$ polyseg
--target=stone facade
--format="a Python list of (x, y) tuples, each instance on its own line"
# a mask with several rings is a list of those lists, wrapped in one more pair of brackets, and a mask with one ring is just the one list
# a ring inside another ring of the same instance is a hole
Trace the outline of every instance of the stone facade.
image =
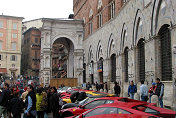
[[(176, 38), (175, 40), (176, 34), (175, 32), (176, 28), (176, 12), (174, 9), (176, 6), (176, 1), (168, 0), (130, 0), (124, 4), (118, 13), (116, 13), (115, 17), (105, 23), (102, 27), (93, 29), (93, 33), (88, 33), (85, 22), (85, 37), (83, 41), (83, 45), (85, 54), (85, 58), (84, 63), (86, 63), (86, 82), (91, 82), (89, 70), (93, 71), (94, 82), (96, 81), (100, 82), (100, 75), (97, 71), (97, 63), (100, 59), (103, 59), (103, 81), (108, 83), (109, 90), (113, 88), (113, 83), (111, 77), (111, 58), (112, 54), (116, 54), (116, 81), (120, 82), (122, 89), (122, 95), (127, 97), (127, 89), (129, 85), (129, 81), (133, 80), (138, 87), (138, 92), (139, 94), (140, 78), (139, 74), (140, 70), (140, 63), (138, 60), (142, 57), (139, 57), (139, 43), (143, 38), (142, 44), (144, 44), (144, 50), (145, 54), (144, 63), (145, 63), (144, 70), (145, 68), (144, 75), (146, 84), (150, 87), (152, 82), (158, 77), (162, 79), (162, 69), (161, 60), (162, 62), (161, 53), (162, 48), (161, 45), (161, 36), (160, 32), (162, 32), (163, 28), (166, 27), (169, 29), (171, 42), (170, 46), (171, 56), (171, 73), (172, 78), (167, 81), (161, 81), (165, 84), (164, 97), (164, 106), (174, 106), (173, 103), (175, 104), (176, 94), (175, 86), (176, 60), (175, 52), (176, 48)], [(89, 16), (87, 12), (92, 9), (97, 9), (99, 5), (97, 5), (100, 0), (96, 0), (94, 5), (91, 6), (91, 2), (83, 1), (86, 3), (79, 3), (86, 6), (79, 9), (80, 15), (74, 18), (82, 19), (86, 22), (89, 22)], [(127, 49), (128, 56), (127, 61), (125, 58), (125, 49)], [(77, 15), (78, 8), (74, 8), (76, 15)], [(106, 5), (105, 1), (101, 0), (103, 5)], [(93, 10), (93, 17), (96, 16), (95, 11)], [(97, 27), (96, 22), (92, 27)], [(94, 66), (89, 66), (92, 61)], [(76, 0), (74, 0), (74, 7), (76, 4)], [(128, 80), (125, 82), (126, 75)], [(125, 65), (127, 62), (127, 68)]]
[(41, 44), (40, 46), (41, 40), (40, 42), (41, 36), (41, 34), (39, 29), (33, 27), (31, 28), (30, 28), (26, 31), (23, 33), (24, 38), (23, 36), (23, 40), (22, 51), (21, 67), (21, 71), (22, 75), (29, 76), (38, 77), (39, 75), (40, 59), (40, 48)]
[(6, 74), (7, 74), (6, 76), (15, 78), (19, 75), (20, 75), (21, 56), (21, 41), (22, 31), (21, 33), (22, 26), (22, 22), (23, 18), (21, 17), (8, 16), (4, 15), (0, 15), (0, 49), (1, 47), (0, 52), (1, 57), (0, 64), (0, 68), (5, 68), (7, 72)]
[(48, 85), (49, 85), (50, 79), (52, 79), (52, 62), (51, 62), (53, 57), (52, 56), (52, 48), (54, 43), (57, 42), (64, 45), (67, 49), (69, 53), (67, 63), (67, 74), (68, 72), (67, 78), (79, 78), (78, 81), (79, 84), (84, 83), (82, 82), (83, 60), (83, 49), (82, 45), (83, 37), (83, 26), (82, 21), (78, 20), (68, 19), (50, 19), (44, 18), (43, 20), (42, 18), (43, 25), (41, 29), (41, 52), (40, 71), (40, 80), (41, 84)]

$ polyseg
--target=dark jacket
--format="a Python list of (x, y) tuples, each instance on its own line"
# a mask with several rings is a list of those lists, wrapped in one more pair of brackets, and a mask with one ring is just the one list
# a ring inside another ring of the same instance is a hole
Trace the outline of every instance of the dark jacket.
[(10, 105), (11, 111), (13, 115), (21, 114), (23, 112), (24, 104), (22, 99), (18, 97), (15, 97), (10, 100)]
[(10, 96), (10, 90), (8, 89), (4, 89), (1, 94), (0, 99), (0, 105), (6, 107), (7, 108), (9, 104)]
[(30, 111), (35, 110), (36, 110), (36, 96), (34, 92), (29, 92), (27, 96), (26, 95), (25, 108), (26, 110), (28, 106), (28, 96), (30, 96), (32, 100), (32, 106), (30, 110), (29, 111), (30, 114)]
[(116, 94), (120, 94), (121, 90), (120, 86), (118, 85), (114, 86), (115, 95)]
[(57, 111), (60, 109), (59, 102), (59, 98), (60, 100), (58, 93), (52, 93), (49, 99), (49, 101), (50, 105), (49, 103), (51, 111), (54, 111), (52, 112)]
[[(163, 89), (164, 89), (164, 84), (161, 82), (160, 83), (157, 83), (157, 86), (155, 90), (155, 93), (157, 96), (160, 96), (160, 93), (162, 97), (164, 93), (164, 90), (163, 91), (161, 91), (161, 87), (163, 86)], [(162, 92), (162, 93), (161, 93)]]

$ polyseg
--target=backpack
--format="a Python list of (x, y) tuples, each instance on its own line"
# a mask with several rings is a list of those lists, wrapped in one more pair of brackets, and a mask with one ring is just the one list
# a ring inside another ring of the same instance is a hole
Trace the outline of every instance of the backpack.
[(41, 109), (43, 110), (47, 110), (48, 105), (48, 101), (47, 96), (43, 96), (40, 106)]

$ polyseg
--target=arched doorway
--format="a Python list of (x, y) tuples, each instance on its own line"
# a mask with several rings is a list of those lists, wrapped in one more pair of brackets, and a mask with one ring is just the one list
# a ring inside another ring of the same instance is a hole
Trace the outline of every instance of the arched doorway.
[(97, 69), (99, 73), (99, 77), (100, 83), (103, 83), (103, 59), (102, 56), (99, 60), (97, 66), (98, 64), (98, 69)]
[(51, 55), (52, 59), (52, 78), (64, 78), (73, 77), (73, 65), (74, 67), (73, 62), (74, 62), (73, 51), (74, 48), (72, 42), (68, 39), (63, 37), (58, 39), (53, 43)]
[(138, 64), (139, 74), (138, 72), (139, 76), (139, 80), (142, 81), (140, 80), (145, 80), (145, 48), (144, 39), (140, 39), (138, 42), (137, 46), (138, 52)]
[(161, 64), (160, 62), (161, 68), (161, 75), (162, 81), (171, 81), (172, 79), (172, 57), (171, 53), (172, 55), (171, 48), (171, 35), (169, 27), (168, 29), (169, 25), (163, 25), (160, 30), (158, 34), (159, 34), (160, 38), (160, 54)]
[(116, 81), (116, 56), (117, 55), (113, 54), (111, 56), (111, 81), (114, 82)]
[(124, 73), (125, 77), (125, 82), (128, 82), (129, 78), (128, 77), (128, 50), (129, 50), (127, 46), (124, 51), (124, 69), (125, 75)]

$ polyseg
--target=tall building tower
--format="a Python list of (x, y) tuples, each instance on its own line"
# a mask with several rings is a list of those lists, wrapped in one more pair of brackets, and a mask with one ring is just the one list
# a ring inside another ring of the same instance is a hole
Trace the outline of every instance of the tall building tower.
[(29, 28), (27, 31), (26, 30), (23, 34), (24, 38), (23, 36), (22, 54), (22, 59), (21, 70), (22, 74), (27, 76), (38, 77), (39, 75), (40, 59), (40, 48), (41, 44), (40, 40), (41, 36), (40, 30), (34, 27)]
[(22, 20), (25, 18), (21, 17), (16, 17), (12, 16), (0, 15), (0, 76), (12, 77), (13, 78), (14, 78), (21, 74), (20, 73), (21, 55), (21, 45), (22, 27)]

